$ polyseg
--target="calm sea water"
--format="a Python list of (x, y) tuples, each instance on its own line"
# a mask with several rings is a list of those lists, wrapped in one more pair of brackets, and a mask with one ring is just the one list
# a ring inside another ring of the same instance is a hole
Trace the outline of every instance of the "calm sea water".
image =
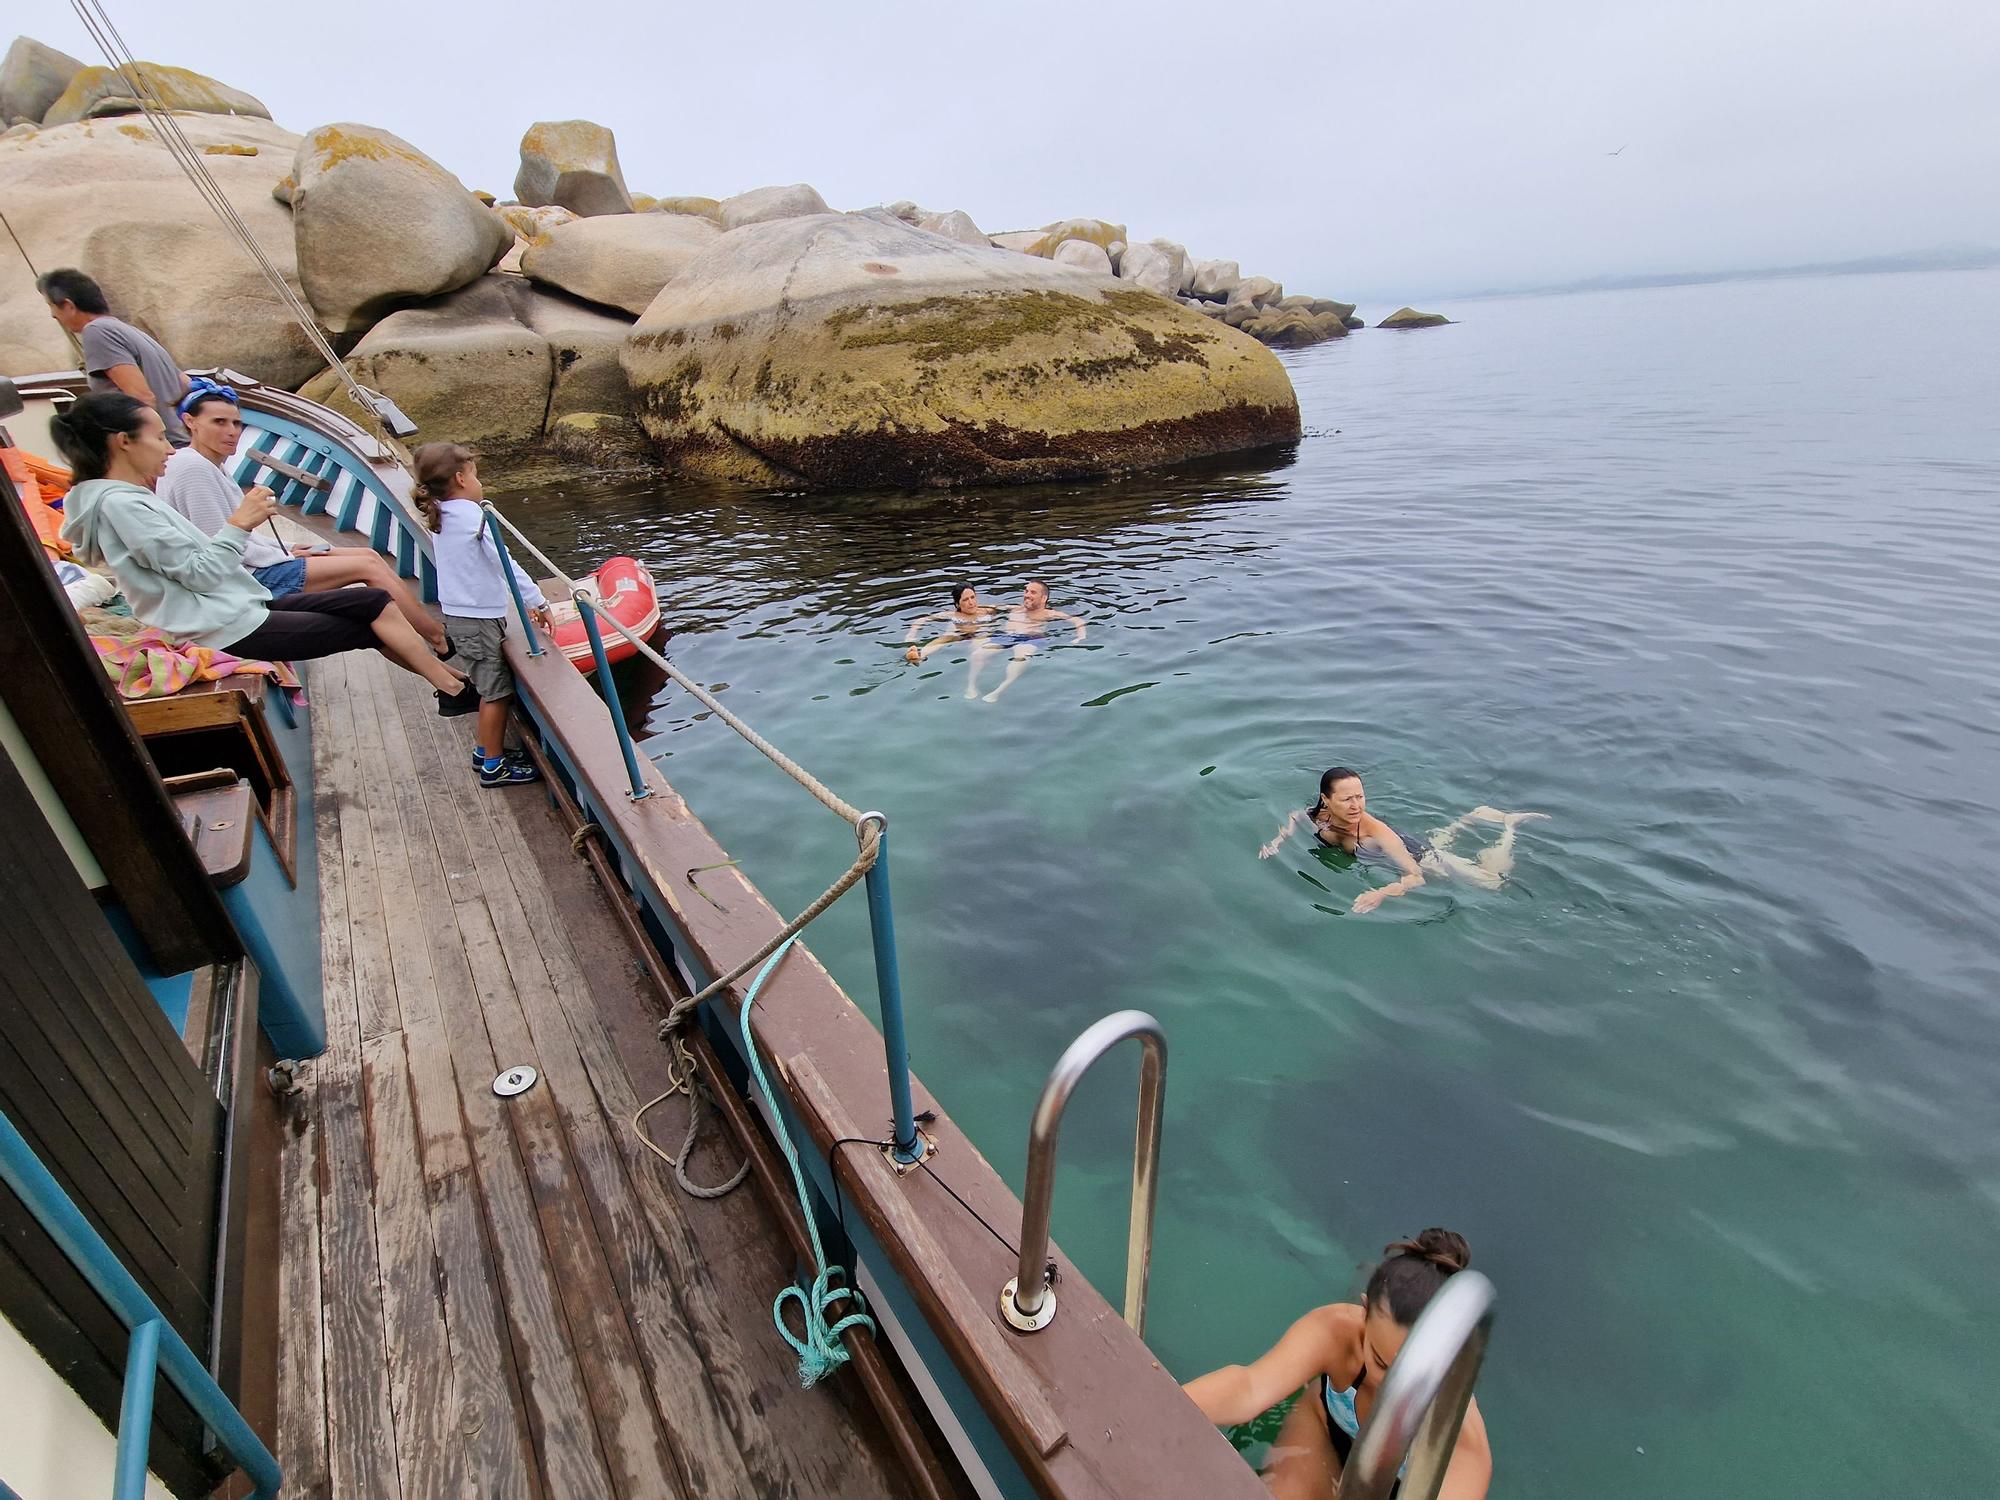
[[(887, 809), (915, 1065), (1018, 1190), (1032, 1098), (1060, 1049), (1093, 1018), (1128, 1005), (1159, 1016), (1173, 1046), (1149, 1338), (1178, 1375), (1257, 1355), (1305, 1308), (1349, 1294), (1384, 1241), (1437, 1222), (1467, 1234), (1502, 1303), (1481, 1392), (1505, 1496), (1984, 1494), (2000, 1458), (1992, 1408), (2000, 1297), (2000, 859), (1999, 274), (1796, 281), (1463, 305), (1460, 326), (1402, 335), (1372, 331), (1288, 358), (1311, 434), (1288, 459), (1100, 486), (828, 501), (677, 488), (547, 493), (511, 507), (567, 564), (629, 550), (664, 580), (677, 660), (860, 805)], [(1551, 814), (1522, 832), (1515, 882), (1496, 893), (1436, 884), (1363, 918), (1345, 912), (1372, 874), (1294, 843), (1268, 863), (1254, 851), (1336, 760), (1364, 771), (1373, 812), (1419, 832), (1481, 802)], [(777, 905), (796, 910), (852, 855), (846, 831), (673, 692), (653, 704), (648, 749)], [(965, 701), (963, 649), (904, 665), (903, 625), (963, 577), (1006, 602), (1033, 576), (1091, 622), (1087, 642), (1046, 653), (997, 704)], [(1136, 1060), (1116, 1057), (1085, 1087), (1066, 1126), (1056, 1234), (1116, 1302)], [(857, 901), (815, 929), (815, 949), (872, 1009), (865, 915)]]

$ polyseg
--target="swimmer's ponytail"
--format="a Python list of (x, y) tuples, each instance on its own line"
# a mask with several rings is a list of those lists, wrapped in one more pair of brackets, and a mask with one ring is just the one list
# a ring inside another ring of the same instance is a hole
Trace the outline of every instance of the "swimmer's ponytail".
[(1385, 1257), (1370, 1277), (1363, 1300), (1370, 1308), (1385, 1306), (1396, 1322), (1406, 1327), (1413, 1323), (1448, 1278), (1470, 1266), (1471, 1252), (1465, 1238), (1447, 1229), (1435, 1227), (1425, 1229), (1413, 1239), (1397, 1240), (1385, 1247)]

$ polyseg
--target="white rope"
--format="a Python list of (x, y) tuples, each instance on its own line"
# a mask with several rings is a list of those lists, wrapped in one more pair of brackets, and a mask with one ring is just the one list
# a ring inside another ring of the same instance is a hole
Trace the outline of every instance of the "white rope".
[(72, 7), (113, 68), (124, 78), (134, 98), (164, 144), (208, 206), (243, 245), (331, 370), (342, 380), (360, 412), (370, 421), (393, 453), (400, 448), (374, 405), (373, 395), (361, 385), (319, 327), (310, 309), (292, 288), (208, 170), (200, 152), (188, 140), (177, 121), (148, 80), (100, 0), (71, 0)]

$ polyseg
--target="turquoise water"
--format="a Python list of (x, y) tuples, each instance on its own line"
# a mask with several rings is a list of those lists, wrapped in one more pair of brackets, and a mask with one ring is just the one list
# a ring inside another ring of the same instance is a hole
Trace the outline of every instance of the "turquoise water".
[[(915, 1066), (1018, 1189), (1028, 1111), (1047, 1066), (1088, 1021), (1127, 1005), (1157, 1014), (1173, 1046), (1149, 1340), (1179, 1375), (1259, 1354), (1301, 1310), (1346, 1295), (1383, 1242), (1435, 1222), (1463, 1231), (1502, 1302), (1481, 1394), (1505, 1496), (1984, 1493), (2000, 1455), (1991, 1409), (2000, 1195), (1999, 672), (1999, 274), (1976, 273), (1784, 282), (1463, 305), (1459, 327), (1368, 334), (1288, 357), (1310, 434), (1290, 458), (1094, 487), (825, 501), (679, 488), (546, 494), (510, 508), (566, 562), (635, 551), (663, 578), (676, 659), (858, 804), (887, 810)], [(1266, 863), (1254, 851), (1335, 760), (1361, 768), (1377, 815), (1419, 832), (1481, 802), (1551, 814), (1522, 832), (1514, 883), (1496, 893), (1436, 884), (1361, 918), (1345, 911), (1372, 873), (1293, 844)], [(852, 854), (844, 829), (673, 692), (648, 719), (661, 767), (779, 907), (802, 906)], [(964, 651), (903, 663), (903, 625), (963, 576), (1009, 602), (1029, 576), (1091, 621), (1087, 642), (1047, 653), (994, 705), (964, 700)], [(1116, 1302), (1136, 1059), (1116, 1057), (1084, 1089), (1066, 1127), (1056, 1235)], [(864, 1005), (874, 1004), (864, 913), (857, 901), (815, 928), (814, 946)]]

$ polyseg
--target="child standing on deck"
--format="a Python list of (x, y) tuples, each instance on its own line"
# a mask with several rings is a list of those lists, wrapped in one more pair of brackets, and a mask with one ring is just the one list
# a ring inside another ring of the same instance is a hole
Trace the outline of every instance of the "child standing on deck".
[[(515, 683), (502, 647), (511, 603), (506, 573), (480, 503), (484, 496), (473, 453), (462, 445), (435, 441), (418, 447), (413, 456), (417, 482), (412, 494), (437, 538), (433, 551), (446, 632), (479, 700), (474, 758), (482, 787), (496, 787), (538, 781), (540, 773), (522, 751), (504, 749)], [(547, 603), (536, 583), (508, 558), (507, 562), (534, 624), (546, 632), (550, 627)]]

